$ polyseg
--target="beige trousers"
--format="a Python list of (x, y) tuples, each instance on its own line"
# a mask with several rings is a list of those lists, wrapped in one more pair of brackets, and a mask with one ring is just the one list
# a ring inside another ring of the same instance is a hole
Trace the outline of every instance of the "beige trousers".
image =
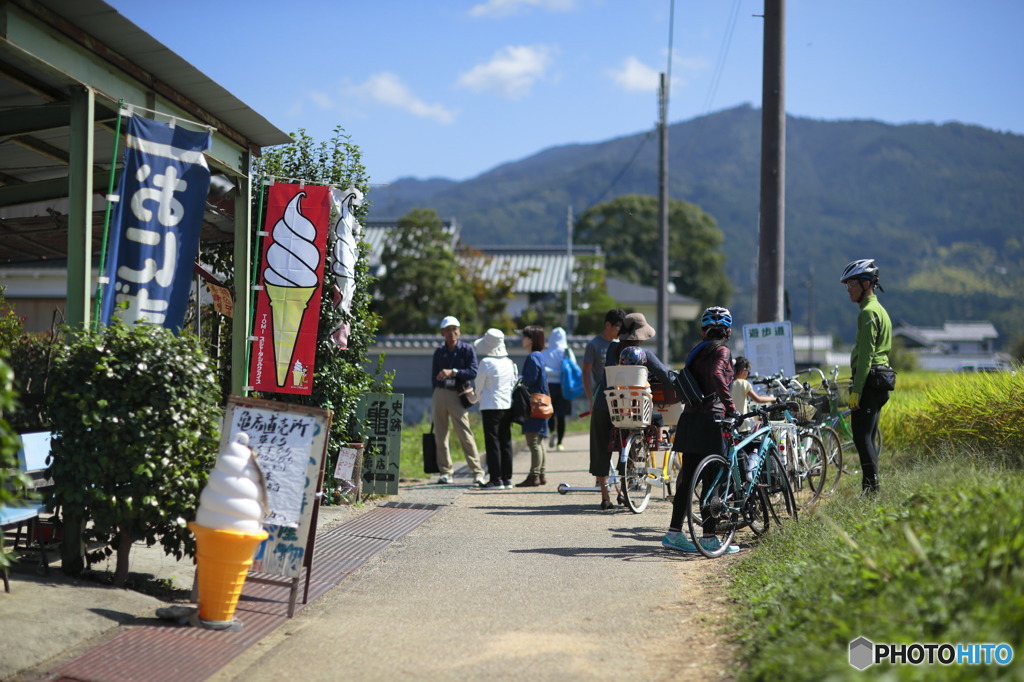
[(535, 433), (529, 432), (523, 434), (531, 454), (531, 464), (529, 474), (534, 475), (540, 475), (545, 473), (545, 461), (546, 457), (545, 442), (545, 436), (540, 433)]
[(453, 426), (469, 467), (475, 476), (483, 475), (484, 471), (480, 463), (477, 446), (472, 432), (467, 408), (462, 406), (456, 391), (443, 388), (435, 388), (432, 395), (432, 417), (435, 441), (437, 448), (437, 463), (441, 475), (451, 476), (453, 469), (453, 465), (449, 445), (449, 418)]

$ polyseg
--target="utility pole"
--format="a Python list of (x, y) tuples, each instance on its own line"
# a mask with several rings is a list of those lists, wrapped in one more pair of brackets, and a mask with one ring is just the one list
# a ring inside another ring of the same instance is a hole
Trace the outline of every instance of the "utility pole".
[(572, 301), (572, 294), (574, 279), (573, 238), (573, 214), (572, 205), (567, 206), (567, 220), (566, 224), (567, 234), (567, 259), (566, 284), (566, 300), (565, 317), (566, 331), (567, 335), (573, 333), (576, 320), (576, 316), (573, 314)]
[(784, 259), (785, 155), (784, 40), (784, 0), (765, 0), (763, 56), (761, 170), (760, 177), (760, 220), (759, 233), (757, 322), (783, 321)]
[(809, 365), (814, 365), (814, 349), (815, 351), (814, 340), (814, 266), (812, 262), (810, 265), (808, 281), (808, 328), (809, 344), (808, 361)]
[(657, 293), (657, 341), (658, 355), (664, 362), (669, 363), (669, 340), (670, 334), (668, 310), (668, 273), (669, 269), (668, 256), (669, 249), (668, 192), (668, 147), (667, 114), (668, 96), (666, 74), (662, 73), (660, 77), (659, 102), (659, 195), (659, 270)]

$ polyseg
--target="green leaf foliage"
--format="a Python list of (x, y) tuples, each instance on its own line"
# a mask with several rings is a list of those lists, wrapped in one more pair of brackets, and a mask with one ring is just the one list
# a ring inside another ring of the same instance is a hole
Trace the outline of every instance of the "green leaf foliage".
[[(380, 319), (370, 308), (372, 278), (367, 265), (367, 245), (361, 241), (356, 267), (355, 288), (350, 314), (335, 308), (332, 301), (335, 279), (330, 267), (325, 267), (317, 345), (315, 376), (311, 395), (271, 394), (259, 396), (281, 402), (306, 405), (329, 410), (333, 413), (327, 449), (326, 486), (333, 486), (332, 466), (343, 443), (363, 441), (366, 428), (357, 420), (356, 409), (361, 396), (368, 392), (391, 393), (391, 376), (382, 372), (380, 362), (374, 370), (367, 368), (367, 351), (375, 339)], [(339, 126), (331, 139), (317, 143), (303, 130), (293, 134), (293, 144), (267, 149), (257, 165), (257, 173), (295, 180), (331, 184), (341, 188), (356, 187), (367, 197), (369, 190), (369, 179), (362, 163), (360, 150)], [(331, 332), (346, 322), (350, 327), (347, 349), (341, 350), (330, 339)], [(361, 223), (365, 218), (370, 203), (365, 198), (363, 205), (355, 209), (356, 217)]]
[[(649, 286), (657, 286), (660, 264), (659, 202), (655, 196), (633, 194), (622, 196), (590, 208), (581, 215), (575, 227), (574, 242), (599, 245), (605, 254), (607, 272), (620, 279)], [(670, 200), (668, 208), (670, 281), (674, 284), (677, 293), (697, 299), (704, 306), (729, 304), (731, 286), (724, 268), (723, 236), (713, 219), (698, 207), (688, 202)], [(681, 334), (673, 334), (674, 339), (679, 342), (673, 349), (673, 356), (683, 355)], [(687, 333), (692, 341), (697, 340), (696, 325), (676, 330)]]
[(185, 334), (177, 337), (162, 327), (147, 325), (128, 326), (118, 320), (101, 332), (69, 331), (68, 344), (58, 358), (48, 386), (49, 414), (53, 431), (52, 448), (53, 460), (49, 472), (55, 483), (48, 506), (76, 510), (89, 523), (85, 540), (127, 550), (124, 540), (145, 540), (149, 546), (159, 541), (167, 553), (179, 559), (194, 552), (194, 543), (185, 523), (194, 518), (200, 492), (215, 461), (221, 414), (219, 388), (210, 362), (195, 337)]
[[(25, 476), (18, 470), (17, 453), (19, 446), (19, 441), (16, 433), (9, 423), (7, 419), (18, 408), (17, 393), (14, 387), (14, 373), (6, 361), (6, 352), (0, 347), (0, 506), (16, 506), (26, 500), (25, 487), (28, 483)], [(0, 570), (6, 570), (12, 559), (11, 553), (7, 551), (3, 536), (3, 531), (0, 531)], [(2, 292), (0, 292), (0, 307), (2, 307)]]

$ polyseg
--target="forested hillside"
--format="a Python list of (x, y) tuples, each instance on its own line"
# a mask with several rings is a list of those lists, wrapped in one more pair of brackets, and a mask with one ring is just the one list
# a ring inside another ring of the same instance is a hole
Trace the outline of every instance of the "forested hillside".
[[(809, 301), (813, 300), (815, 330), (829, 330), (850, 341), (854, 311), (838, 282), (838, 272), (851, 258), (876, 257), (883, 272), (884, 301), (894, 319), (918, 325), (940, 325), (945, 319), (990, 319), (997, 325), (1004, 347), (1024, 331), (1024, 137), (956, 123), (891, 125), (872, 121), (821, 121), (792, 117), (787, 122), (786, 241), (786, 286), (793, 324), (805, 329)], [(405, 179), (372, 192), (371, 218), (394, 218), (415, 207), (429, 207), (460, 222), (465, 240), (472, 244), (556, 244), (564, 240), (566, 207), (572, 205), (576, 216), (594, 204), (628, 193), (657, 194), (657, 137), (650, 132), (599, 143), (552, 148), (462, 182)], [(760, 152), (760, 110), (742, 106), (670, 126), (670, 197), (695, 203), (713, 217), (726, 237), (727, 268), (735, 291), (731, 304), (741, 322), (750, 321), (756, 271)]]

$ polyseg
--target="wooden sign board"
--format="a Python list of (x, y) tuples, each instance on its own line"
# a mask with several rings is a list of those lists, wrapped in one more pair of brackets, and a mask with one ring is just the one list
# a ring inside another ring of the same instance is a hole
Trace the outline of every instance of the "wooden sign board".
[(367, 393), (362, 396), (357, 406), (357, 417), (368, 429), (364, 450), (365, 454), (362, 472), (362, 494), (398, 495), (400, 472), (401, 436), (403, 422), (404, 394), (390, 394)]
[(221, 436), (221, 448), (225, 447), (232, 436), (239, 432), (246, 432), (267, 482), (269, 512), (263, 523), (270, 536), (257, 551), (252, 570), (298, 579), (304, 566), (309, 569), (311, 565), (319, 496), (331, 417), (331, 411), (306, 406), (235, 396), (229, 396)]

